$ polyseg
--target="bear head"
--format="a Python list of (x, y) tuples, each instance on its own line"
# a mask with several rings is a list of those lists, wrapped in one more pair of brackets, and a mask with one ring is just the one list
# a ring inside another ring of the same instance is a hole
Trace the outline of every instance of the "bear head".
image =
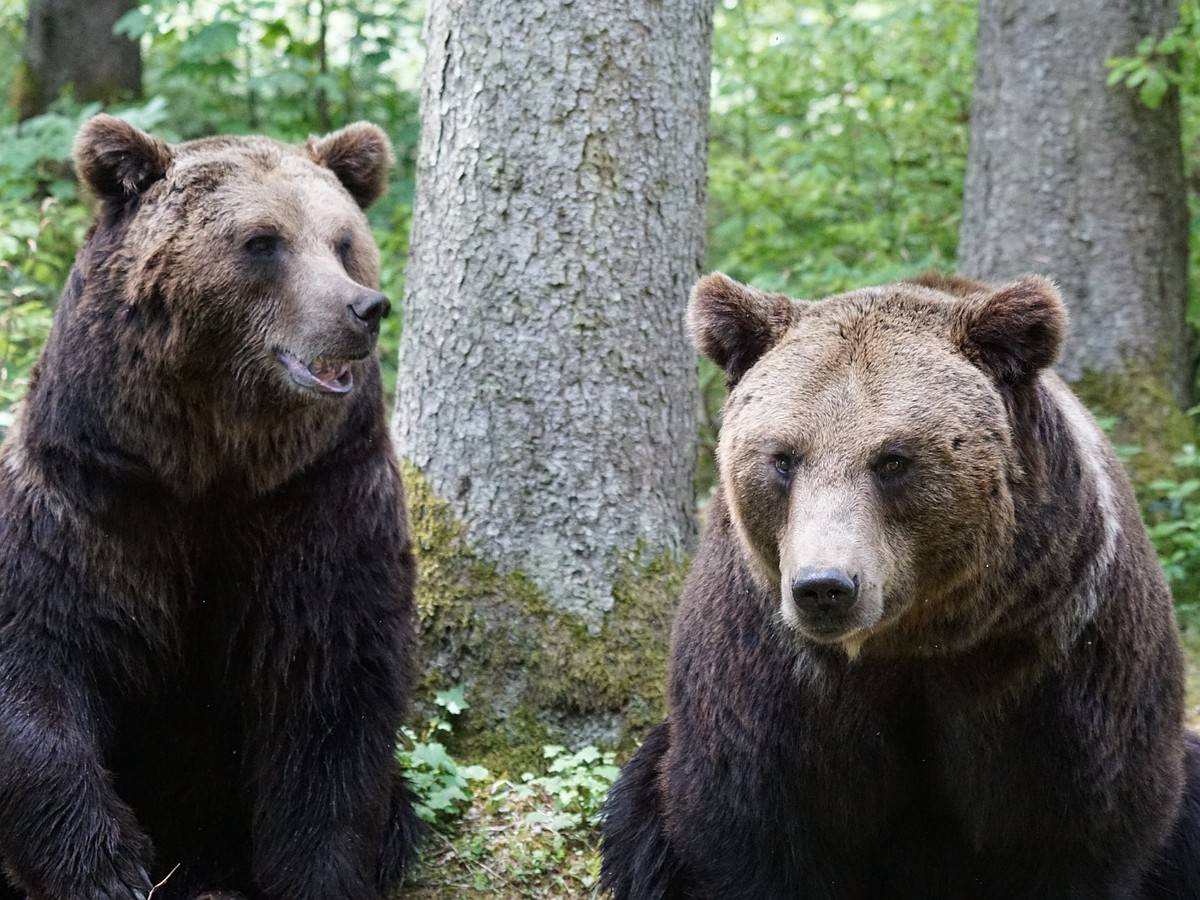
[(728, 389), (717, 452), (722, 493), (750, 570), (778, 602), (778, 619), (804, 642), (841, 646), (853, 658), (864, 645), (937, 653), (941, 641), (969, 640), (987, 612), (961, 599), (1013, 552), (1015, 487), (1022, 477), (1013, 407), (1036, 390), (1040, 372), (1055, 362), (1063, 339), (1066, 312), (1053, 285), (1032, 275), (997, 289), (967, 279), (938, 277), (851, 292), (818, 302), (798, 302), (714, 274), (701, 279), (693, 291), (689, 322), (698, 348), (725, 371)]
[(210, 386), (229, 406), (269, 411), (332, 400), (351, 392), (362, 364), (373, 352), (380, 324), (391, 305), (379, 289), (379, 255), (363, 212), (383, 191), (392, 155), (388, 139), (378, 127), (362, 122), (296, 147), (259, 137), (217, 137), (171, 145), (116, 118), (102, 114), (88, 121), (77, 136), (73, 155), (80, 178), (102, 205), (77, 269), (91, 317), (123, 318), (122, 341), (139, 342), (130, 352), (143, 361), (141, 374), (159, 386), (173, 382)]

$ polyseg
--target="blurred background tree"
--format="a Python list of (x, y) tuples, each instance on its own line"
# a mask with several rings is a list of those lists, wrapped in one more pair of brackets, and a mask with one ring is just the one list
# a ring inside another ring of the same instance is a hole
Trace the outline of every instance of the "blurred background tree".
[(1073, 382), (1090, 372), (1093, 378), (1138, 376), (1144, 390), (1187, 408), (1192, 393), (1194, 360), (1186, 321), (1189, 230), (1178, 89), (1165, 82), (1153, 97), (1107, 83), (1106, 61), (1132, 52), (1144, 38), (1161, 39), (1179, 24), (1178, 3), (1135, 0), (1081, 0), (1058, 7), (1053, 16), (1037, 5), (1014, 5), (1003, 0), (981, 0), (970, 150), (958, 260), (963, 272), (988, 280), (1007, 280), (1033, 270), (1055, 279), (1071, 314), (1071, 328), (1060, 369)]
[(137, 41), (114, 30), (116, 22), (136, 7), (136, 0), (30, 0), (19, 69), (10, 89), (10, 97), (20, 120), (45, 112), (64, 91), (68, 91), (75, 101), (111, 103), (120, 100), (130, 100), (140, 96), (142, 71), (140, 47)]

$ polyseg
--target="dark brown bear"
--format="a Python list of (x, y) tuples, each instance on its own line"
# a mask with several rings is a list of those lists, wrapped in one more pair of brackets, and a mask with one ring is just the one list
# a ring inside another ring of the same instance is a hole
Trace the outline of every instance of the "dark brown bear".
[(720, 485), (675, 625), (668, 722), (656, 728), (626, 767), (609, 800), (604, 838), (603, 882), (621, 900), (895, 900), (1108, 900), (1145, 897), (1200, 898), (1200, 744), (1182, 728), (1182, 666), (1171, 601), (1122, 468), (1087, 412), (1049, 368), (1058, 356), (1066, 324), (1062, 302), (1050, 282), (1030, 276), (998, 289), (964, 279), (938, 278), (857, 291), (816, 303), (798, 303), (712, 275), (695, 288), (690, 321), (699, 348), (726, 371), (729, 389), (718, 451)]
[(205, 891), (235, 891), (259, 900), (376, 900), (402, 874), (418, 829), (393, 751), (406, 696), (414, 634), (413, 569), (399, 481), (384, 416), (374, 343), (389, 301), (378, 291), (379, 258), (362, 212), (383, 190), (391, 149), (380, 129), (361, 123), (295, 148), (261, 138), (215, 138), (171, 146), (116, 119), (102, 115), (84, 125), (75, 146), (77, 172), (101, 201), (95, 224), (78, 256), (21, 413), (0, 457), (0, 857), (10, 885), (0, 895), (45, 900), (129, 900), (153, 898), (193, 898)]

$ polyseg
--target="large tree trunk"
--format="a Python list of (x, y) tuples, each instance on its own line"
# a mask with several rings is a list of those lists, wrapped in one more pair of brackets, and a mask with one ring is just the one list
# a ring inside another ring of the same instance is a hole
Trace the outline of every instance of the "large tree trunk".
[(686, 301), (702, 260), (712, 0), (570, 3), (434, 0), (428, 12), (417, 189), (403, 323), (395, 431), (406, 467), (414, 519), (426, 529), (423, 600), (429, 648), (442, 682), (466, 682), (477, 726), (501, 743), (528, 746), (550, 737), (615, 738), (652, 718), (660, 704), (670, 609), (692, 533), (696, 361), (685, 330)]
[(1033, 270), (1053, 277), (1062, 290), (1073, 320), (1060, 370), (1073, 381), (1089, 370), (1114, 374), (1134, 369), (1161, 373), (1178, 402), (1187, 402), (1193, 377), (1189, 337), (1185, 322), (1188, 229), (1177, 93), (1172, 90), (1157, 110), (1145, 107), (1131, 89), (1106, 86), (1106, 59), (1129, 54), (1144, 35), (1161, 35), (1178, 21), (1178, 0), (983, 0), (980, 4), (976, 83), (959, 258), (962, 273), (999, 281)]
[(13, 91), (13, 100), (21, 119), (44, 112), (68, 85), (78, 102), (108, 101), (140, 95), (142, 72), (139, 45), (127, 37), (113, 34), (113, 26), (120, 17), (137, 6), (137, 0), (30, 0), (21, 64)]

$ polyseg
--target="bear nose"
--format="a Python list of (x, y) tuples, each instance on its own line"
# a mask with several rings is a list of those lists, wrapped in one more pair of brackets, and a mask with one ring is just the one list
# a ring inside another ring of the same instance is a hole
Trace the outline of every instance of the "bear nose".
[(805, 568), (798, 572), (792, 582), (793, 600), (801, 611), (810, 615), (825, 615), (845, 613), (857, 599), (858, 589), (857, 579), (840, 570), (829, 568)]
[(354, 318), (364, 324), (369, 332), (373, 333), (378, 332), (380, 321), (388, 316), (391, 310), (391, 304), (387, 296), (377, 291), (363, 291), (348, 305), (348, 309)]

